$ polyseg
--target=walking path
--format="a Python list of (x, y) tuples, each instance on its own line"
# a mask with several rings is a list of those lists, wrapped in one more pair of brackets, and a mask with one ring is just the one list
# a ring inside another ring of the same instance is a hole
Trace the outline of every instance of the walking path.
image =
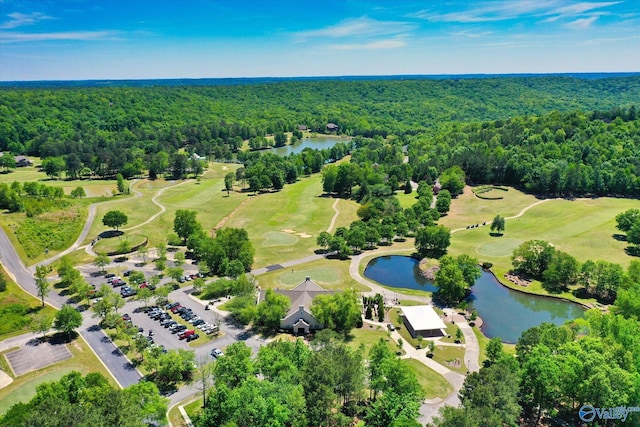
[(332, 208), (335, 212), (334, 215), (331, 220), (329, 227), (327, 228), (327, 232), (331, 233), (333, 230), (335, 226), (335, 224), (340, 213), (337, 207), (338, 207), (339, 197), (338, 199), (337, 197), (332, 206)]

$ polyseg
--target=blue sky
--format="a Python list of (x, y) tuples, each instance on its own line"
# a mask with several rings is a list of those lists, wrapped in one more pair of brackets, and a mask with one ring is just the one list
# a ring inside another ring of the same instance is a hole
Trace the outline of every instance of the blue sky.
[(42, 80), (305, 76), (424, 74), (593, 72), (640, 72), (640, 0), (602, 1), (536, 0), (441, 1), (292, 0), (218, 0), (214, 1), (122, 0), (0, 0), (0, 80)]

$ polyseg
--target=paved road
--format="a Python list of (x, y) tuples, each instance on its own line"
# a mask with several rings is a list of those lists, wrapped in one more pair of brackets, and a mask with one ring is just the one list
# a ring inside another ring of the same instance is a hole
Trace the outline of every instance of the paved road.
[[(91, 313), (87, 311), (83, 313), (83, 324), (78, 332), (87, 342), (102, 362), (112, 374), (118, 383), (124, 387), (138, 382), (141, 376), (138, 372), (132, 369), (125, 357), (112, 350), (116, 349), (101, 329), (97, 328), (97, 321), (91, 318)], [(13, 280), (29, 293), (37, 298), (37, 289), (35, 285), (35, 280), (32, 274), (24, 265), (17, 254), (4, 230), (0, 226), (0, 249), (2, 256), (2, 262), (6, 270)], [(53, 288), (44, 300), (54, 307), (59, 308), (63, 305), (69, 303), (67, 297), (61, 295)]]

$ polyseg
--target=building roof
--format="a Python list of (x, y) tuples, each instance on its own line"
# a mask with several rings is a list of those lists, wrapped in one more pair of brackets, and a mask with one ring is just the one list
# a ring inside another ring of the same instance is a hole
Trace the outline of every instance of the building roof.
[[(304, 281), (291, 290), (275, 290), (276, 293), (286, 296), (289, 298), (291, 304), (288, 312), (285, 316), (285, 318), (294, 313), (299, 311), (300, 306), (304, 306), (308, 312), (314, 298), (323, 294), (330, 294), (334, 292), (324, 289), (312, 281), (311, 281), (310, 277), (306, 277), (305, 281)], [(264, 299), (264, 291), (261, 290), (260, 301)]]
[(446, 326), (438, 314), (436, 313), (431, 305), (421, 305), (419, 306), (412, 306), (402, 307), (402, 310), (406, 319), (411, 325), (415, 331), (427, 330), (446, 329)]

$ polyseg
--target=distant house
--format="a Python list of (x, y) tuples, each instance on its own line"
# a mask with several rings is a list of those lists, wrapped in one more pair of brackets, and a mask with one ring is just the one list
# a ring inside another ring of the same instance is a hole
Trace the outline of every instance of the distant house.
[[(319, 295), (332, 294), (333, 292), (324, 289), (312, 281), (309, 276), (304, 281), (291, 290), (275, 290), (275, 292), (288, 297), (290, 301), (290, 308), (285, 317), (281, 319), (280, 328), (291, 332), (295, 335), (305, 335), (312, 331), (323, 329), (324, 325), (320, 324), (315, 318), (310, 310), (313, 299)], [(266, 291), (260, 290), (259, 302), (264, 299)]]
[(298, 130), (303, 131), (307, 131), (308, 129), (309, 128), (305, 125), (298, 125), (297, 128)]
[(431, 305), (421, 305), (419, 306), (412, 306), (402, 307), (403, 315), (403, 321), (407, 329), (414, 338), (418, 336), (429, 337), (437, 337), (445, 335), (446, 326), (441, 318), (435, 311)]
[(199, 156), (198, 154), (194, 152), (191, 156), (194, 160), (205, 161), (206, 159), (206, 157)]
[(328, 123), (326, 126), (327, 131), (330, 132), (336, 132), (339, 130), (339, 126), (333, 123)]
[(26, 157), (24, 156), (16, 156), (15, 159), (16, 163), (16, 167), (23, 167), (32, 166), (33, 164), (33, 162)]

